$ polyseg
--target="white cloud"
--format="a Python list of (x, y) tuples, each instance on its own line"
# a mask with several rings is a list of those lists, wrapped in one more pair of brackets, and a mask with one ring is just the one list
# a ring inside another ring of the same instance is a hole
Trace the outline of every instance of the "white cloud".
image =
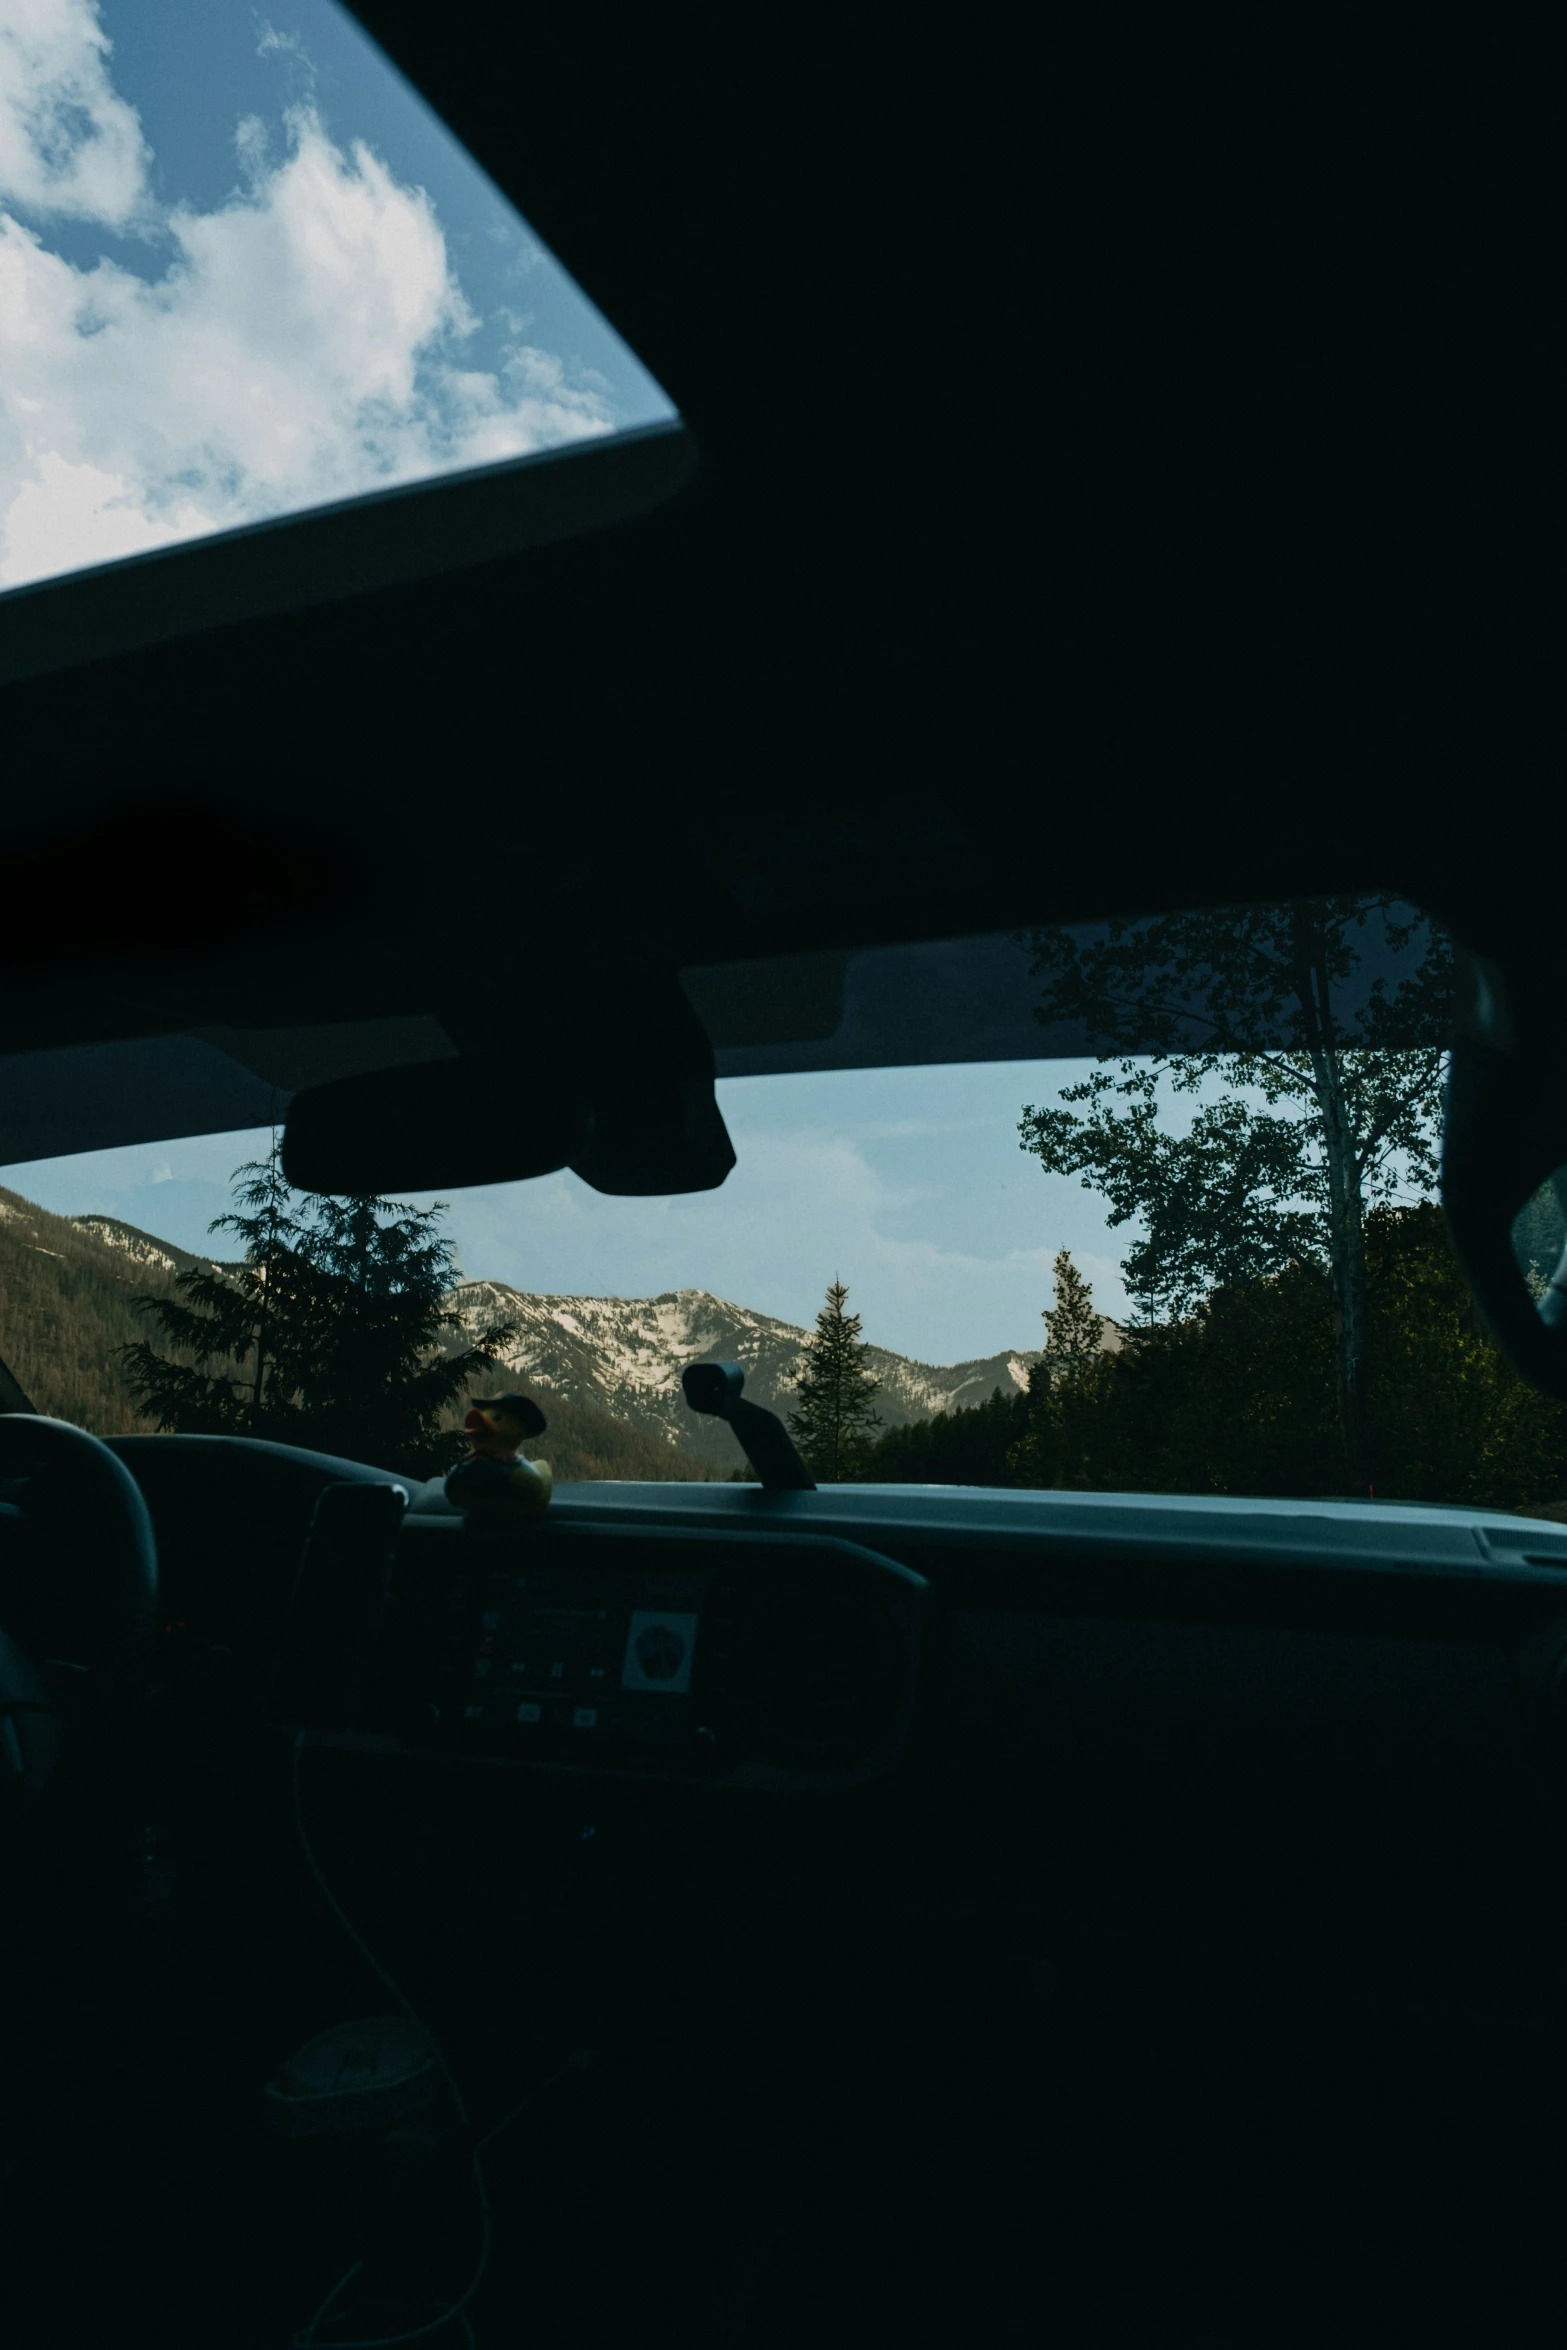
[(173, 1169), (167, 1160), (160, 1159), (153, 1164), (148, 1179), (151, 1184), (156, 1185), (173, 1180)]
[(639, 1297), (684, 1287), (704, 1287), (734, 1302), (809, 1326), (835, 1273), (849, 1283), (851, 1310), (863, 1312), (867, 1339), (937, 1365), (1042, 1344), (1041, 1312), (1052, 1302), (1054, 1252), (1068, 1245), (1102, 1312), (1124, 1319), (1128, 1309), (1116, 1258), (1090, 1243), (1100, 1223), (1074, 1185), (1040, 1186), (1040, 1240), (1020, 1247), (998, 1230), (993, 1245), (953, 1245), (949, 1199), (920, 1196), (921, 1229), (902, 1233), (915, 1192), (873, 1165), (853, 1139), (821, 1129), (743, 1132), (736, 1118), (737, 1165), (720, 1192), (652, 1199), (602, 1197), (568, 1175), (450, 1194), (452, 1229), (467, 1262), (526, 1291)]
[(106, 66), (111, 48), (91, 0), (0, 0), (0, 197), (34, 211), (90, 218), (120, 229), (133, 221), (145, 206), (148, 153), (137, 112), (114, 92)]
[[(424, 190), (402, 185), (363, 143), (344, 153), (307, 104), (289, 112), (278, 154), (254, 117), (236, 127), (242, 186), (218, 211), (166, 210), (153, 224), (173, 249), (165, 273), (152, 281), (106, 258), (83, 270), (52, 251), (38, 229), (0, 211), (0, 584), (5, 586), (449, 469), (508, 458), (610, 429), (610, 407), (596, 384), (571, 379), (551, 354), (516, 344), (494, 372), (458, 364), (477, 323), (451, 267), (443, 231)], [(9, 103), (2, 119), (14, 153), (8, 186), (19, 210), (42, 209), (44, 182), (71, 188), (74, 209), (118, 226), (144, 198), (139, 128), (106, 83), (103, 34), (85, 0), (0, 0), (0, 27), (48, 23), (54, 44), (32, 78), (38, 87), (95, 90), (91, 121), (109, 126), (58, 155), (42, 104)], [(108, 168), (110, 131), (120, 136), (118, 177)]]

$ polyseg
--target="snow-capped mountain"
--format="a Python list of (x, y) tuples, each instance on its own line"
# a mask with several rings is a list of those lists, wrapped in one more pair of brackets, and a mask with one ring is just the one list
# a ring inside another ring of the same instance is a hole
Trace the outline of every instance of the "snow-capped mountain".
[[(721, 1422), (691, 1413), (680, 1387), (681, 1371), (694, 1360), (734, 1360), (745, 1368), (747, 1398), (784, 1415), (792, 1408), (809, 1331), (694, 1288), (642, 1299), (524, 1293), (504, 1283), (479, 1280), (460, 1283), (449, 1299), (470, 1331), (509, 1320), (518, 1334), (503, 1352), (506, 1380), (596, 1408), (718, 1468), (731, 1467), (738, 1457), (734, 1438)], [(1039, 1349), (1021, 1349), (947, 1366), (932, 1366), (872, 1345), (864, 1360), (879, 1384), (873, 1406), (884, 1426), (897, 1426), (984, 1401), (998, 1388), (1009, 1395), (1025, 1388)], [(85, 1235), (151, 1270), (184, 1271), (196, 1266), (231, 1271), (111, 1216), (82, 1214), (67, 1221)], [(1102, 1332), (1107, 1349), (1119, 1347), (1122, 1333), (1107, 1319)]]
[[(809, 1332), (695, 1289), (633, 1300), (524, 1294), (501, 1282), (465, 1282), (452, 1299), (470, 1330), (510, 1317), (520, 1334), (504, 1355), (508, 1376), (599, 1407), (703, 1458), (726, 1464), (736, 1459), (735, 1441), (722, 1423), (691, 1413), (680, 1388), (681, 1371), (694, 1360), (733, 1360), (745, 1369), (747, 1398), (780, 1413), (790, 1409)], [(899, 1425), (986, 1399), (997, 1387), (1009, 1393), (1024, 1387), (1039, 1350), (1020, 1350), (947, 1367), (932, 1367), (872, 1345), (864, 1361), (881, 1385), (873, 1403), (885, 1426)]]
[(182, 1272), (197, 1267), (219, 1273), (233, 1270), (232, 1266), (198, 1256), (172, 1243), (164, 1241), (118, 1218), (101, 1214), (78, 1214), (64, 1220), (92, 1238), (122, 1253), (136, 1263), (172, 1272)]

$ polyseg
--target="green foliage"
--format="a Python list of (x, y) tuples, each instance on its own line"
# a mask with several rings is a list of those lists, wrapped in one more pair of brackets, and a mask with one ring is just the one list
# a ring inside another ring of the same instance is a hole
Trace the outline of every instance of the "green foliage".
[(1081, 1377), (1096, 1364), (1103, 1348), (1103, 1321), (1093, 1306), (1091, 1285), (1078, 1273), (1069, 1250), (1060, 1250), (1054, 1259), (1053, 1272), (1055, 1288), (1053, 1305), (1042, 1315), (1047, 1329), (1043, 1365), (1051, 1383), (1070, 1382)]
[[(1343, 1494), (1335, 1396), (1334, 1298), (1322, 1267), (1296, 1262), (1269, 1276), (1216, 1290), (1185, 1318), (1139, 1332), (1070, 1381), (1050, 1381), (1038, 1367), (1029, 1387), (1027, 1434), (1009, 1457), (1014, 1482), (1067, 1488), (1321, 1498)], [(1366, 1225), (1369, 1313), (1366, 1396), (1371, 1488), (1378, 1497), (1520, 1508), (1567, 1495), (1567, 1408), (1542, 1396), (1511, 1370), (1479, 1323), (1438, 1208), (1428, 1203), (1373, 1208)]]
[(236, 1206), (208, 1227), (235, 1233), (245, 1253), (237, 1265), (189, 1265), (167, 1286), (133, 1301), (176, 1353), (160, 1354), (143, 1338), (118, 1349), (133, 1392), (156, 1428), (178, 1432), (283, 1437), (291, 1412), (295, 1367), (286, 1360), (294, 1303), (308, 1270), (298, 1251), (304, 1231), (280, 1172), (276, 1144), (268, 1161), (247, 1163), (232, 1176)]
[(1377, 1446), (1378, 1492), (1408, 1498), (1517, 1507), (1567, 1496), (1567, 1407), (1539, 1393), (1507, 1365), (1477, 1316), (1438, 1208), (1429, 1203), (1402, 1215), (1374, 1215), (1367, 1233), (1373, 1302), (1368, 1405)]
[(1053, 1265), (1055, 1292), (1052, 1306), (1045, 1311), (1046, 1343), (1041, 1360), (1031, 1370), (1022, 1430), (1007, 1459), (1014, 1482), (1025, 1485), (1072, 1485), (1085, 1481), (1081, 1450), (1086, 1414), (1107, 1386), (1101, 1375), (1104, 1359), (1103, 1322), (1093, 1305), (1091, 1286), (1078, 1271), (1069, 1251), (1058, 1251)]
[(462, 1439), (449, 1425), (452, 1404), (470, 1383), (497, 1370), (511, 1324), (501, 1321), (469, 1335), (446, 1299), (453, 1280), (453, 1246), (437, 1231), (444, 1208), (424, 1210), (377, 1197), (296, 1197), (280, 1175), (275, 1147), (270, 1158), (235, 1170), (236, 1207), (209, 1228), (232, 1230), (244, 1245), (244, 1259), (233, 1271), (187, 1270), (176, 1277), (173, 1294), (149, 1293), (137, 1303), (172, 1353), (141, 1339), (120, 1349), (132, 1390), (157, 1427), (172, 1431), (262, 1436), (429, 1476), (461, 1453)]
[(141, 1409), (121, 1370), (116, 1350), (137, 1332), (133, 1295), (151, 1285), (168, 1290), (180, 1265), (197, 1261), (148, 1242), (149, 1260), (140, 1262), (69, 1218), (55, 1217), (10, 1191), (0, 1190), (0, 1353), (33, 1408), (103, 1435), (150, 1432), (153, 1423)]
[[(1107, 1065), (1061, 1095), (1073, 1109), (1024, 1107), (1021, 1141), (1049, 1172), (1076, 1173), (1109, 1199), (1113, 1226), (1137, 1217), (1148, 1233), (1124, 1266), (1130, 1285), (1177, 1314), (1189, 1310), (1213, 1288), (1277, 1272), (1296, 1258), (1331, 1263), (1338, 1240), (1335, 1183), (1343, 1177), (1366, 1206), (1393, 1200), (1403, 1185), (1434, 1189), (1451, 958), (1446, 942), (1415, 923), (1397, 921), (1391, 898), (1325, 900), (1108, 924), (1106, 938), (1086, 944), (1064, 928), (1033, 933), (1034, 973), (1047, 983), (1039, 1020), (1081, 1020)], [(1217, 1074), (1232, 1092), (1261, 1095), (1261, 1109), (1235, 1097), (1204, 1107), (1184, 1136), (1159, 1126), (1159, 1081), (1189, 1094)], [(1408, 959), (1390, 991), (1384, 973), (1355, 988), (1365, 947), (1384, 942), (1394, 960)]]
[[(1452, 953), (1446, 940), (1384, 895), (1171, 915), (1148, 922), (1112, 922), (1098, 941), (1058, 928), (1032, 933), (1033, 972), (1046, 983), (1039, 1020), (1082, 1022), (1102, 1065), (1050, 1107), (1025, 1106), (1020, 1141), (1050, 1173), (1075, 1174), (1109, 1201), (1112, 1226), (1136, 1220), (1145, 1231), (1122, 1268), (1147, 1321), (1188, 1316), (1218, 1290), (1283, 1275), (1294, 1264), (1326, 1270), (1334, 1297), (1342, 1476), (1359, 1483), (1367, 1468), (1365, 1217), (1379, 1205), (1434, 1189)], [(1161, 1084), (1186, 1095), (1218, 1075), (1228, 1090), (1177, 1135), (1160, 1123)], [(1385, 953), (1397, 972), (1362, 976), (1369, 948)]]
[(929, 1419), (884, 1429), (866, 1445), (857, 1474), (865, 1482), (952, 1485), (991, 1487), (1012, 1482), (1008, 1456), (1026, 1434), (1029, 1398), (1020, 1391), (1008, 1397), (998, 1386), (990, 1398), (978, 1405), (940, 1412)]
[[(174, 1285), (179, 1272), (213, 1271), (207, 1262), (107, 1217), (84, 1223), (53, 1216), (12, 1193), (0, 1189), (0, 1350), (32, 1407), (105, 1436), (155, 1432), (156, 1419), (138, 1406), (121, 1351), (136, 1341), (138, 1292), (183, 1302)], [(596, 1408), (538, 1391), (550, 1425), (530, 1453), (550, 1459), (558, 1482), (607, 1479), (708, 1481), (721, 1474), (683, 1451)], [(243, 1363), (213, 1361), (208, 1375), (227, 1374), (226, 1387), (238, 1395), (239, 1413), (224, 1424), (248, 1434), (242, 1407), (253, 1392), (255, 1364), (252, 1352)], [(459, 1392), (441, 1411), (438, 1430), (447, 1453), (461, 1449), (460, 1421), (465, 1399)], [(383, 1460), (380, 1422), (367, 1449), (352, 1450), (348, 1457)], [(243, 1265), (226, 1265), (218, 1273), (226, 1289), (242, 1288)], [(284, 1438), (298, 1441), (297, 1421), (281, 1423)]]
[(809, 1342), (805, 1367), (798, 1383), (796, 1407), (789, 1414), (788, 1425), (810, 1474), (822, 1482), (844, 1482), (861, 1475), (872, 1428), (880, 1424), (871, 1402), (880, 1384), (863, 1365), (869, 1348), (860, 1341), (861, 1317), (846, 1313), (847, 1287), (837, 1280), (828, 1288), (826, 1304), (817, 1317), (815, 1337)]

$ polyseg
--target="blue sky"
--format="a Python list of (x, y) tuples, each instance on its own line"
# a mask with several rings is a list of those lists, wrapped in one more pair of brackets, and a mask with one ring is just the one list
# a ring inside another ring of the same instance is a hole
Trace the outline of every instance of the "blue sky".
[[(1107, 1313), (1126, 1310), (1117, 1268), (1130, 1234), (1107, 1230), (1102, 1203), (1073, 1180), (1048, 1176), (1018, 1145), (1019, 1115), (1083, 1073), (1088, 1064), (1030, 1061), (728, 1079), (717, 1088), (739, 1163), (718, 1191), (663, 1199), (610, 1199), (568, 1174), (450, 1194), (450, 1226), (464, 1271), (539, 1292), (637, 1296), (693, 1286), (807, 1326), (835, 1274), (846, 1280), (869, 1339), (927, 1362), (946, 1363), (1039, 1344), (1054, 1251), (1070, 1247)], [(192, 1249), (210, 1248), (205, 1225), (228, 1205), (228, 1174), (239, 1160), (267, 1149), (264, 1130), (85, 1155), (0, 1169), (2, 1184), (58, 1214), (110, 1213)]]
[(0, 0), (0, 588), (383, 486), (670, 418), (668, 398), (521, 219), (335, 0)]

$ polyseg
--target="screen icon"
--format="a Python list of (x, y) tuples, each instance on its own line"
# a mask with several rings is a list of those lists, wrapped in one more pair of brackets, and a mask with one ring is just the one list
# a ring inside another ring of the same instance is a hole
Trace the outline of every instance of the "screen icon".
[(689, 1688), (698, 1617), (693, 1613), (672, 1613), (661, 1611), (633, 1611), (631, 1618), (622, 1673), (622, 1688), (684, 1694)]

